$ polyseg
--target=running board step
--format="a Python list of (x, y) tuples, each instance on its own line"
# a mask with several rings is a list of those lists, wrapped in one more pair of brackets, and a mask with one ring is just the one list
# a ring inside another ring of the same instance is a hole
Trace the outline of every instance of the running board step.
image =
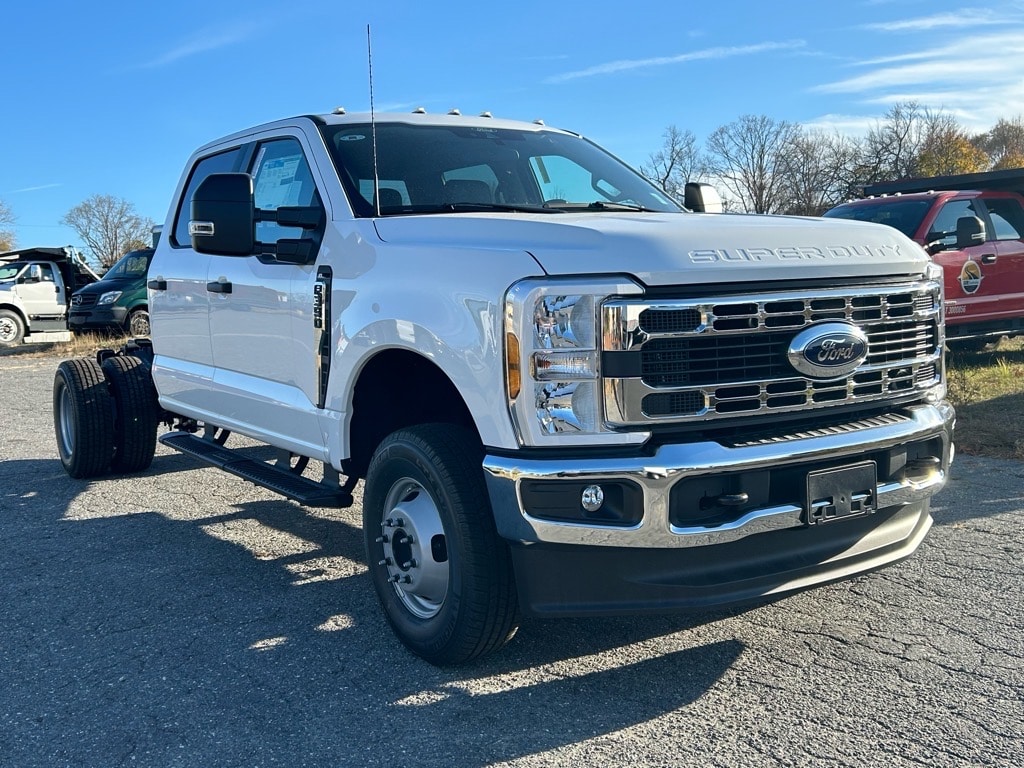
[(161, 443), (206, 463), (284, 496), (305, 506), (344, 508), (352, 506), (353, 498), (350, 492), (342, 488), (333, 488), (296, 474), (284, 468), (249, 458), (238, 452), (186, 432), (170, 432), (160, 437)]

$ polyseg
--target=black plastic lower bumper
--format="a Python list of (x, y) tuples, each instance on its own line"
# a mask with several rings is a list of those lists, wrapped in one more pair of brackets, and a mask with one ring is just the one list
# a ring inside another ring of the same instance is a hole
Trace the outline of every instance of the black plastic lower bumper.
[(713, 546), (669, 549), (615, 548), (538, 543), (511, 545), (522, 611), (527, 614), (546, 617), (636, 613), (681, 612), (719, 605), (751, 602), (839, 580), (897, 562), (913, 554), (932, 525), (928, 501), (880, 510), (866, 516), (821, 525), (775, 531)]

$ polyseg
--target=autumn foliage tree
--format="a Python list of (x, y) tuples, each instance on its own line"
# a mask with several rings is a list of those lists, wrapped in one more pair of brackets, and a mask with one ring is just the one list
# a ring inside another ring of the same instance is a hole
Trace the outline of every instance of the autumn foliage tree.
[(67, 212), (60, 222), (73, 229), (81, 238), (89, 254), (104, 267), (109, 267), (127, 251), (149, 247), (152, 239), (153, 219), (138, 215), (132, 203), (109, 195), (94, 195)]

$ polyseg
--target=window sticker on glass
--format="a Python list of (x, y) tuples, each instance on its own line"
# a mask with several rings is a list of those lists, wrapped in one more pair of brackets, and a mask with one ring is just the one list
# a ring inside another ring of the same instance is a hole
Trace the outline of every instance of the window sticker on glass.
[(270, 160), (259, 169), (255, 187), (255, 198), (260, 208), (265, 209), (275, 209), (281, 206), (288, 206), (297, 205), (302, 184), (295, 181), (296, 174), (301, 158), (300, 156), (288, 157)]

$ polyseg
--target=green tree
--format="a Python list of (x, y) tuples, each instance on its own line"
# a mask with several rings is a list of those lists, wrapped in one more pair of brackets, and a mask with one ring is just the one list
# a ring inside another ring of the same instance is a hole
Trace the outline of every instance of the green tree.
[(151, 218), (138, 216), (133, 203), (108, 195), (94, 195), (72, 209), (61, 219), (61, 223), (75, 230), (85, 244), (87, 251), (101, 266), (110, 267), (127, 251), (149, 247), (152, 239), (151, 234), (154, 224)]

